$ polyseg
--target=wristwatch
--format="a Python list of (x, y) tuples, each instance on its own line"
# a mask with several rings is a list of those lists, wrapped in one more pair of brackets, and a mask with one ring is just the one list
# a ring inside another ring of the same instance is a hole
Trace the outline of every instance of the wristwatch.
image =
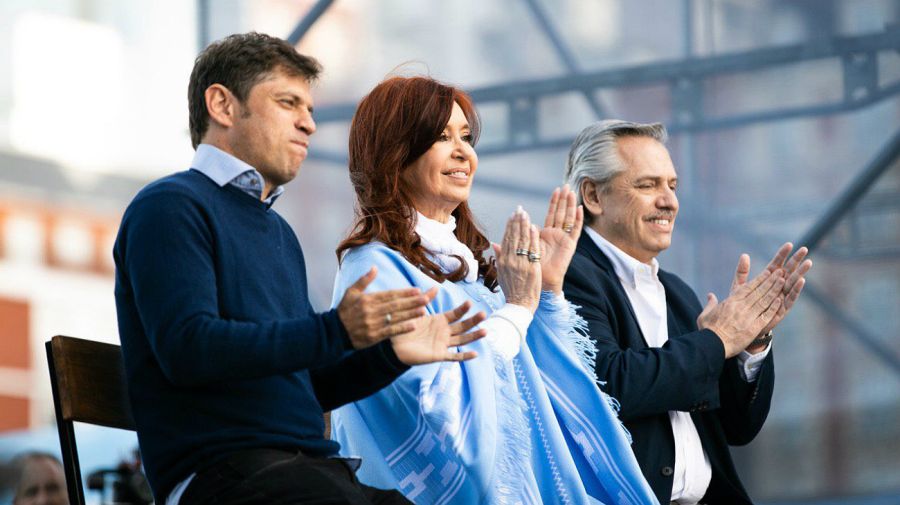
[(768, 345), (774, 337), (773, 330), (770, 330), (765, 334), (757, 338), (750, 343), (748, 347), (756, 347), (761, 346)]

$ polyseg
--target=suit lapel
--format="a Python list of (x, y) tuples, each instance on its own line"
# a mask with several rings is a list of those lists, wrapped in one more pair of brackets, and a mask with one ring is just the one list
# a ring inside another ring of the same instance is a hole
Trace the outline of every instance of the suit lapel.
[[(623, 300), (640, 338), (643, 348), (649, 347), (646, 339), (638, 323), (637, 317), (630, 300), (621, 283), (610, 260), (596, 244), (590, 236), (583, 229), (576, 248), (576, 252), (581, 251), (584, 255), (588, 257), (601, 269), (607, 274), (612, 281), (611, 283), (616, 291), (615, 295)], [(673, 319), (670, 313), (667, 319), (669, 320)]]
[(685, 315), (691, 312), (689, 301), (691, 294), (687, 294), (682, 290), (677, 289), (670, 281), (669, 274), (660, 270), (658, 277), (664, 288), (666, 296), (667, 313), (668, 327), (669, 335), (681, 335), (697, 331), (693, 320), (683, 320)]

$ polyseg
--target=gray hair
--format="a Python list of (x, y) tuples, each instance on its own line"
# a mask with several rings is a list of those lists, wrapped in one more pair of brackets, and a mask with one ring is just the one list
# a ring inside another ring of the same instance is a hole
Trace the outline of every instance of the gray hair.
[[(50, 461), (56, 464), (64, 476), (64, 468), (62, 463), (57, 456), (51, 453), (39, 451), (28, 451), (17, 455), (5, 466), (0, 466), (0, 495), (1, 497), (5, 489), (11, 489), (13, 493), (13, 503), (16, 503), (21, 497), (23, 490), (21, 487), (22, 481), (26, 467), (30, 462), (44, 460)], [(66, 493), (65, 483), (60, 492)]]
[(665, 144), (669, 135), (661, 123), (644, 124), (612, 119), (594, 123), (583, 129), (577, 136), (569, 150), (566, 167), (566, 181), (576, 193), (578, 204), (583, 204), (581, 186), (587, 179), (595, 183), (599, 189), (606, 189), (609, 182), (626, 168), (619, 154), (617, 143), (618, 138), (628, 136), (648, 137)]

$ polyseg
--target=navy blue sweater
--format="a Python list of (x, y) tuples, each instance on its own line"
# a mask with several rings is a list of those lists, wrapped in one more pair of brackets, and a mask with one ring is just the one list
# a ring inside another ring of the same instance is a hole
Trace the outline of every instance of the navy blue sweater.
[(298, 449), (309, 455), (329, 456), (339, 451), (338, 443), (323, 438), (323, 411), (364, 397), (385, 386), (407, 369), (396, 357), (388, 341), (355, 353), (335, 310), (316, 315), (309, 304), (304, 260), (300, 246), (288, 224), (265, 204), (231, 186), (220, 187), (195, 169), (159, 180), (142, 189), (125, 212), (114, 249), (118, 322), (132, 407), (147, 476), (158, 500), (164, 500), (174, 485), (202, 467), (235, 450), (263, 447)]

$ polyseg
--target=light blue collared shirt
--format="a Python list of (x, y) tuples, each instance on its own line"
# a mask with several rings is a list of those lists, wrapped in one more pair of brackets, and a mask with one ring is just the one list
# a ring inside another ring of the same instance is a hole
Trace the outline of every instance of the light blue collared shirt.
[[(262, 193), (265, 186), (265, 181), (261, 174), (249, 164), (209, 144), (200, 144), (197, 148), (191, 166), (212, 180), (221, 187), (230, 184), (260, 201)], [(263, 202), (270, 207), (274, 202), (284, 191), (283, 186), (276, 186), (271, 193)]]

